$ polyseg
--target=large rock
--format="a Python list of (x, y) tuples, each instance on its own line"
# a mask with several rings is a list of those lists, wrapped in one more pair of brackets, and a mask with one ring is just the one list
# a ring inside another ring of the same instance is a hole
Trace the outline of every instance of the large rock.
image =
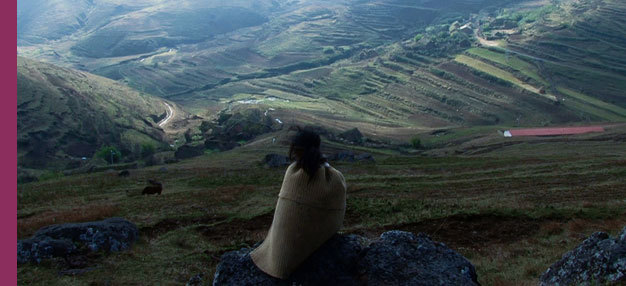
[(467, 259), (440, 243), (432, 241), (429, 237), (423, 234), (416, 235), (401, 231), (390, 231), (382, 234), (380, 239), (373, 242), (357, 235), (336, 235), (328, 241), (313, 254), (286, 280), (280, 280), (267, 275), (258, 269), (250, 259), (249, 253), (252, 249), (246, 248), (224, 254), (217, 268), (213, 283), (214, 286), (225, 285), (478, 285), (475, 268)]
[(204, 154), (204, 145), (199, 145), (195, 146), (189, 145), (183, 145), (178, 148), (175, 153), (175, 158), (181, 160), (190, 158), (200, 156)]
[(17, 259), (18, 263), (34, 262), (39, 263), (44, 259), (56, 257), (66, 257), (70, 255), (101, 251), (115, 252), (127, 249), (135, 242), (138, 236), (138, 229), (134, 224), (122, 218), (112, 218), (94, 222), (78, 223), (73, 223), (53, 225), (42, 228), (35, 233), (33, 237), (17, 241)]
[(206, 140), (205, 141), (204, 145), (206, 149), (223, 151), (227, 151), (235, 148), (239, 146), (239, 143), (230, 141), (227, 141), (221, 140), (213, 137)]
[(622, 283), (626, 282), (626, 228), (624, 228), (618, 238), (611, 238), (607, 233), (601, 232), (597, 232), (592, 235), (573, 250), (565, 254), (562, 259), (552, 265), (540, 278), (540, 285), (604, 285), (610, 283)]
[(362, 144), (363, 142), (363, 137), (362, 133), (357, 129), (359, 128), (355, 128), (348, 130), (338, 135), (341, 138), (348, 142), (355, 144)]
[(365, 270), (368, 285), (478, 285), (477, 276), (474, 266), (465, 258), (442, 243), (433, 241), (426, 235), (422, 233), (415, 235), (409, 232), (397, 231), (389, 231), (381, 235), (381, 240), (370, 245), (360, 263), (361, 269)]

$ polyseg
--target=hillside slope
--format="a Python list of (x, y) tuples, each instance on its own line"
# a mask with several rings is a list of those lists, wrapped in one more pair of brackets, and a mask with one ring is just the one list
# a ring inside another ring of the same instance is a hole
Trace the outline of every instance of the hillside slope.
[(165, 116), (166, 108), (163, 100), (140, 93), (108, 79), (86, 73), (59, 67), (50, 64), (17, 57), (17, 95), (18, 99), (17, 114), (18, 166), (30, 168), (59, 168), (70, 167), (82, 157), (91, 158), (96, 150), (105, 145), (112, 145), (120, 149), (125, 157), (130, 157), (139, 152), (142, 144), (150, 144), (158, 148), (165, 139), (163, 131), (156, 123)]
[[(626, 5), (614, 0), (503, 1), (485, 0), (410, 1), (404, 0), (360, 1), (260, 1), (255, 5), (243, 0), (232, 3), (238, 10), (230, 10), (233, 25), (211, 16), (220, 2), (187, 1), (178, 8), (169, 0), (157, 5), (148, 1), (103, 25), (45, 44), (27, 44), (18, 46), (19, 53), (76, 67), (119, 81), (137, 89), (175, 101), (194, 113), (208, 118), (221, 110), (231, 110), (237, 106), (272, 109), (272, 115), (286, 122), (315, 123), (341, 129), (356, 127), (370, 135), (404, 139), (415, 134), (443, 128), (484, 125), (557, 125), (595, 121), (626, 121), (626, 99), (621, 91), (625, 89), (624, 16)], [(247, 22), (250, 10), (268, 16), (258, 21)], [(119, 38), (103, 41), (99, 34), (115, 35), (115, 31), (122, 33)], [(209, 26), (213, 24), (228, 27), (217, 34)], [(102, 49), (105, 42), (112, 45), (110, 49)]]

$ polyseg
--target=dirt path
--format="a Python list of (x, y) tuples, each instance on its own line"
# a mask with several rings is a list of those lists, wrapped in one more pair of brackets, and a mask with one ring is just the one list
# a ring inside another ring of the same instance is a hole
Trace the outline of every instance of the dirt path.
[(164, 102), (164, 103), (168, 109), (166, 110), (167, 116), (157, 124), (159, 125), (157, 126), (161, 127), (165, 126), (174, 116), (175, 114), (174, 110), (170, 104), (166, 102)]
[(476, 37), (479, 41), (482, 46), (491, 47), (499, 47), (500, 45), (498, 41), (490, 41), (483, 38), (479, 36), (477, 32), (475, 34)]

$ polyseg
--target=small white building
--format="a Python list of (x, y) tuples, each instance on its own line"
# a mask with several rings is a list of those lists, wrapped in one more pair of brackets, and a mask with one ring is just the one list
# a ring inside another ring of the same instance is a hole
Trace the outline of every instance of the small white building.
[(471, 23), (467, 23), (459, 28), (459, 32), (460, 31), (467, 34), (472, 34), (473, 32), (472, 25)]

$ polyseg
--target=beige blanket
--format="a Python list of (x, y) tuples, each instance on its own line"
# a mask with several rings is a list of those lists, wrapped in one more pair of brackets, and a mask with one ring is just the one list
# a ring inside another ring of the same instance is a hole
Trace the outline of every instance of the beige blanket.
[(346, 185), (344, 177), (340, 172), (326, 164), (317, 171), (313, 180), (309, 182), (309, 176), (301, 169), (296, 169), (294, 163), (287, 169), (280, 192), (272, 224), (266, 238), (260, 246), (251, 252), (251, 257), (254, 263), (264, 272), (274, 277), (285, 279), (310, 255), (341, 228), (345, 212), (345, 201)]

